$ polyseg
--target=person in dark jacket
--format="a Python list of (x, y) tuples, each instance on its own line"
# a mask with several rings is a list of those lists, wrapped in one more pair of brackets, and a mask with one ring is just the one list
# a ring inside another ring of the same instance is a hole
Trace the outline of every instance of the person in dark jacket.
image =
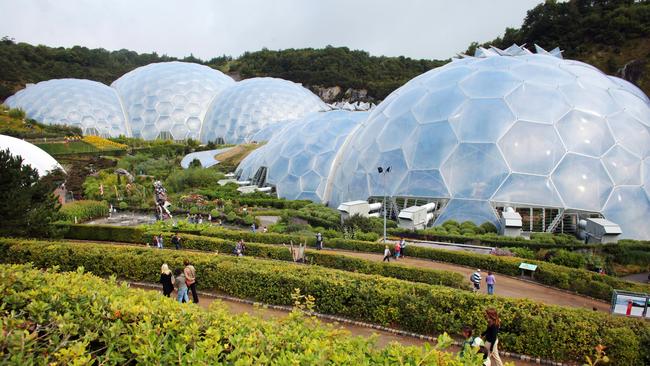
[(173, 245), (174, 245), (177, 250), (181, 249), (181, 239), (177, 232), (172, 236), (171, 241)]
[(498, 335), (500, 324), (500, 320), (497, 311), (493, 308), (489, 308), (485, 310), (485, 315), (488, 322), (488, 326), (486, 330), (481, 335), (485, 342), (485, 346), (489, 354), (489, 358), (494, 359), (495, 363), (495, 366), (503, 366), (503, 363), (498, 353)]
[(169, 298), (174, 289), (174, 279), (173, 275), (171, 271), (165, 262), (161, 267), (160, 283), (162, 284), (163, 288), (163, 295)]

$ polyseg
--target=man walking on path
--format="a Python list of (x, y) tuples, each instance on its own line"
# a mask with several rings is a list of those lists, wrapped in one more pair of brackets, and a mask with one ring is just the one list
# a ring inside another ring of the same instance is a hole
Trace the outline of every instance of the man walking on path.
[(477, 268), (476, 272), (475, 272), (471, 275), (470, 280), (473, 283), (474, 287), (474, 292), (476, 292), (480, 290), (481, 276), (481, 270)]
[(322, 235), (319, 231), (316, 236), (316, 248), (317, 250), (321, 250), (323, 247), (323, 240)]
[(181, 249), (181, 239), (177, 232), (172, 236), (171, 241), (173, 245), (174, 243), (174, 245), (177, 250)]
[(487, 288), (487, 292), (489, 295), (493, 295), (494, 293), (495, 277), (491, 271), (489, 271), (487, 276), (486, 279)]
[(188, 260), (184, 260), (185, 267), (184, 271), (186, 283), (189, 289), (192, 293), (193, 301), (196, 305), (199, 301), (196, 288), (196, 272), (194, 267)]

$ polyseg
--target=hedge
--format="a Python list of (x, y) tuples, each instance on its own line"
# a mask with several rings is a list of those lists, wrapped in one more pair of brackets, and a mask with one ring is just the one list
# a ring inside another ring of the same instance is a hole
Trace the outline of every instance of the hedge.
[[(349, 337), (347, 333), (335, 328), (322, 326), (319, 322), (296, 311), (283, 320), (265, 320), (246, 314), (233, 315), (224, 304), (213, 304), (209, 312), (203, 311), (161, 296), (156, 292), (133, 289), (79, 271), (66, 273), (42, 272), (28, 266), (0, 265), (0, 276), (3, 286), (2, 308), (3, 342), (0, 346), (0, 363), (22, 365), (38, 364), (61, 365), (99, 364), (110, 365), (134, 364), (157, 365), (186, 364), (287, 364), (315, 365), (328, 364), (375, 365), (406, 363), (433, 366), (446, 365), (450, 366), (477, 365), (456, 355), (435, 350), (427, 357), (428, 350), (417, 347), (407, 347), (394, 343), (378, 349), (372, 340)], [(32, 329), (38, 329), (38, 338), (31, 333)]]
[[(469, 284), (461, 274), (448, 271), (419, 268), (392, 263), (386, 264), (337, 254), (325, 253), (309, 249), (306, 253), (308, 263), (330, 268), (394, 278), (408, 281), (439, 285), (466, 290), (470, 289)], [(88, 230), (88, 226), (74, 224), (64, 237), (71, 239), (111, 241), (107, 236), (121, 231), (120, 239), (115, 241), (133, 243), (150, 243), (153, 235), (161, 234), (157, 232), (143, 233), (140, 229), (111, 227), (100, 227), (96, 230)], [(218, 251), (224, 253), (233, 253), (236, 244), (233, 240), (229, 240), (188, 234), (182, 234), (182, 248), (206, 251)], [(292, 261), (293, 259), (287, 247), (280, 247), (271, 245), (246, 242), (246, 256), (287, 261)], [(171, 239), (172, 233), (163, 233), (165, 246), (172, 249)], [(129, 231), (134, 234), (128, 235)], [(105, 234), (104, 229), (108, 229)]]
[(500, 349), (561, 361), (581, 360), (598, 344), (606, 345), (614, 365), (648, 364), (650, 360), (650, 325), (643, 320), (614, 316), (582, 309), (551, 306), (520, 299), (511, 299), (470, 293), (439, 286), (412, 283), (388, 278), (283, 262), (246, 258), (217, 256), (205, 253), (194, 253), (102, 244), (70, 243), (8, 239), (0, 239), (0, 259), (8, 263), (21, 263), (32, 262), (39, 267), (59, 266), (63, 270), (74, 270), (80, 266), (97, 275), (108, 276), (115, 275), (128, 280), (157, 282), (161, 263), (167, 263), (173, 268), (181, 267), (184, 259), (189, 259), (197, 269), (197, 281), (201, 289), (223, 292), (236, 297), (253, 299), (266, 303), (292, 305), (291, 292), (298, 287), (304, 294), (314, 296), (316, 300), (315, 311), (332, 314), (427, 334), (447, 332), (456, 333), (466, 324), (480, 331), (487, 326), (483, 315), (486, 308), (494, 306), (501, 315)]
[[(478, 268), (512, 276), (519, 276), (521, 272), (519, 265), (524, 261), (538, 266), (535, 276), (536, 281), (546, 285), (551, 286), (608, 301), (611, 300), (613, 289), (650, 293), (650, 286), (643, 284), (622, 280), (612, 276), (604, 275), (581, 269), (571, 268), (537, 260), (524, 260), (514, 257), (507, 257), (421, 247), (410, 244), (406, 251), (407, 256), (420, 258)], [(283, 234), (242, 232), (220, 228), (202, 230), (201, 235), (205, 235), (235, 240), (239, 238), (249, 241), (273, 244), (286, 243), (290, 240), (307, 242), (310, 246), (315, 244), (315, 238)], [(378, 243), (344, 239), (325, 239), (325, 246), (331, 248), (364, 252), (383, 253), (384, 245)]]
[[(570, 268), (546, 262), (526, 259), (525, 262), (538, 265), (535, 275), (535, 281), (543, 284), (604, 300), (610, 301), (614, 289), (646, 293), (650, 293), (649, 285), (622, 280), (612, 276), (604, 275), (581, 269)], [(420, 247), (411, 244), (406, 251), (407, 256), (420, 258), (478, 268), (512, 276), (519, 276), (522, 259), (514, 257), (505, 257), (464, 252)], [(270, 244), (288, 243), (292, 240), (296, 243), (307, 241), (308, 245), (315, 245), (315, 238), (284, 234), (268, 233), (256, 233), (218, 228), (212, 228), (201, 231), (201, 235), (215, 237), (230, 240), (237, 240), (242, 239), (247, 242)], [(344, 239), (325, 239), (325, 246), (329, 248), (364, 252), (383, 253), (384, 245), (378, 243)], [(79, 239), (136, 242), (144, 242), (144, 240), (136, 241), (109, 239), (104, 239), (105, 235), (93, 236), (96, 230), (84, 231), (88, 236), (80, 237), (71, 233), (84, 225), (72, 225), (66, 238)], [(141, 229), (129, 228), (123, 228), (119, 230), (129, 231), (139, 232), (142, 236)]]

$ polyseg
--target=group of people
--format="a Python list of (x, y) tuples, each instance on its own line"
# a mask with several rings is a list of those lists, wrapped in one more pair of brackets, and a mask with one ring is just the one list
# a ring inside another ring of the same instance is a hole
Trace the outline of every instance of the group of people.
[[(197, 224), (201, 224), (205, 221), (202, 214), (198, 214), (190, 215), (188, 212), (186, 219), (188, 223)], [(210, 213), (209, 215), (208, 213), (207, 220), (208, 223), (212, 221), (212, 217)]]
[(500, 320), (497, 311), (491, 307), (485, 310), (485, 316), (488, 323), (486, 330), (478, 337), (473, 336), (473, 331), (471, 327), (467, 326), (463, 327), (462, 334), (465, 339), (462, 346), (461, 355), (466, 351), (468, 347), (478, 348), (478, 353), (483, 355), (483, 366), (491, 366), (494, 359), (494, 366), (503, 366), (503, 363), (498, 353), (498, 336), (500, 325)]
[[(152, 240), (152, 246), (157, 248), (159, 249), (163, 249), (164, 247), (164, 238), (162, 233), (158, 235), (153, 235)], [(177, 250), (182, 249), (181, 242), (181, 238), (178, 233), (177, 231), (171, 238), (171, 242)]]
[[(480, 285), (482, 280), (481, 271), (482, 270), (478, 269), (470, 276), (470, 280), (474, 287), (474, 292), (480, 291)], [(494, 275), (491, 271), (488, 271), (488, 274), (485, 280), (487, 287), (487, 292), (489, 295), (493, 295), (496, 282), (496, 279)]]
[(388, 245), (385, 246), (383, 262), (390, 262), (390, 258), (392, 257), (396, 260), (400, 258), (401, 257), (405, 257), (405, 251), (407, 246), (407, 242), (404, 238), (400, 238), (400, 239), (397, 243), (396, 241), (394, 248), (394, 252), (391, 253), (391, 252)]
[(169, 297), (175, 288), (177, 292), (177, 299), (179, 303), (189, 303), (189, 297), (188, 292), (192, 292), (192, 302), (198, 304), (199, 300), (196, 288), (196, 271), (194, 266), (187, 260), (184, 260), (184, 269), (178, 268), (172, 273), (167, 263), (163, 263), (161, 267), (160, 282), (163, 287), (163, 295)]

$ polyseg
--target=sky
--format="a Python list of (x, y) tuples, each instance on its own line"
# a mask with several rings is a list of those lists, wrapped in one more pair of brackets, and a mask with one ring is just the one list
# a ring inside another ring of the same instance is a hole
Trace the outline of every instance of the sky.
[(536, 0), (256, 0), (0, 0), (0, 13), (5, 15), (0, 23), (0, 37), (8, 36), (19, 42), (69, 47), (75, 45), (112, 50), (123, 49), (182, 57), (192, 54), (196, 57), (207, 59), (222, 55), (238, 56), (247, 51), (256, 51), (265, 47), (271, 50), (308, 47), (341, 46), (368, 51), (371, 55), (404, 56), (415, 58), (446, 59), (466, 49), (472, 41), (486, 42), (502, 35), (506, 27), (520, 27), (527, 11), (543, 1)]

